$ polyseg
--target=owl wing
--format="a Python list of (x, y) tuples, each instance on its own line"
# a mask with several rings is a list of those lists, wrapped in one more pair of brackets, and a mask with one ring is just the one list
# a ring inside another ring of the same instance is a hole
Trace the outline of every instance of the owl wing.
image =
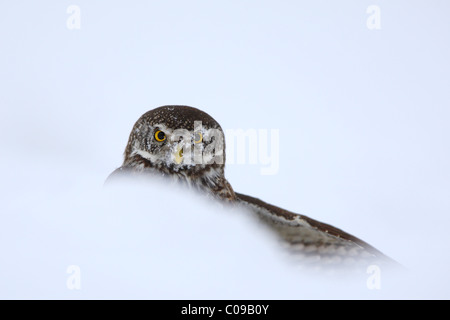
[(352, 266), (362, 267), (372, 265), (397, 265), (397, 263), (383, 254), (372, 246), (352, 235), (330, 225), (317, 221), (306, 216), (294, 213), (267, 203), (259, 199), (236, 192), (237, 203), (250, 210), (281, 238), (283, 243), (287, 246), (288, 252), (292, 253), (299, 261), (302, 265), (317, 266)]

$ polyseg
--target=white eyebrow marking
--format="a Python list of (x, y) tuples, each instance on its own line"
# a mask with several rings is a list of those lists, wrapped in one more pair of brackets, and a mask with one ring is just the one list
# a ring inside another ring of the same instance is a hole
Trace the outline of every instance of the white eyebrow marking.
[(167, 127), (166, 125), (162, 124), (156, 124), (152, 126), (156, 129), (157, 128), (158, 128), (162, 131), (167, 135), (168, 135), (172, 134), (172, 130)]

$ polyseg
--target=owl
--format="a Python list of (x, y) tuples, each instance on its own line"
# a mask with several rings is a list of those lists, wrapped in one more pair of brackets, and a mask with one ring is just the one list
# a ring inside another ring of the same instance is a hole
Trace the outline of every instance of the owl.
[(276, 235), (289, 253), (303, 266), (326, 267), (339, 266), (393, 265), (397, 263), (389, 258), (369, 244), (350, 234), (330, 225), (278, 207), (251, 196), (235, 192), (225, 176), (225, 164), (226, 160), (224, 132), (218, 122), (205, 112), (193, 107), (169, 105), (156, 108), (143, 114), (134, 125), (125, 148), (123, 164), (108, 177), (107, 183), (122, 175), (134, 175), (143, 177), (157, 175), (169, 178), (225, 203), (240, 207), (254, 216)]

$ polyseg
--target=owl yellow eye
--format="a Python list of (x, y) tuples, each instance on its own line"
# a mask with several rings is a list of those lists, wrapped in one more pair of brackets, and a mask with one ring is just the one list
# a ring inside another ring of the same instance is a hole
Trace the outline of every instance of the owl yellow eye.
[(202, 142), (203, 137), (201, 133), (195, 133), (194, 138), (194, 142), (197, 144), (201, 142)]
[(159, 130), (157, 132), (156, 130), (154, 137), (155, 135), (155, 139), (159, 142), (165, 141), (166, 137), (165, 133)]

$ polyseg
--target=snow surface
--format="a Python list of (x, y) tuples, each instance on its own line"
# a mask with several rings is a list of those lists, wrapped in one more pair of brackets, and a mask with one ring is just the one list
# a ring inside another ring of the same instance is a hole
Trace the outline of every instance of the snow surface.
[[(81, 30), (66, 29), (68, 2), (30, 1), (26, 5), (7, 2), (0, 4), (0, 72), (0, 150), (0, 298), (208, 298), (296, 299), (303, 298), (449, 298), (450, 155), (449, 150), (450, 85), (448, 3), (380, 2), (382, 30), (367, 30), (367, 8), (373, 2), (345, 1), (322, 3), (229, 1), (223, 3), (195, 1), (174, 1), (131, 4), (113, 0), (103, 4), (80, 0)], [(227, 166), (226, 175), (235, 190), (334, 225), (363, 239), (405, 266), (409, 271), (393, 276), (381, 273), (381, 290), (368, 290), (366, 274), (351, 279), (305, 273), (289, 263), (273, 238), (238, 210), (229, 210), (175, 186), (161, 184), (103, 189), (104, 179), (120, 164), (129, 133), (135, 121), (147, 110), (164, 104), (185, 104), (204, 109), (226, 129), (279, 130), (279, 169), (275, 175), (260, 175), (262, 164), (236, 164)], [(81, 290), (67, 288), (69, 266), (79, 266)]]

